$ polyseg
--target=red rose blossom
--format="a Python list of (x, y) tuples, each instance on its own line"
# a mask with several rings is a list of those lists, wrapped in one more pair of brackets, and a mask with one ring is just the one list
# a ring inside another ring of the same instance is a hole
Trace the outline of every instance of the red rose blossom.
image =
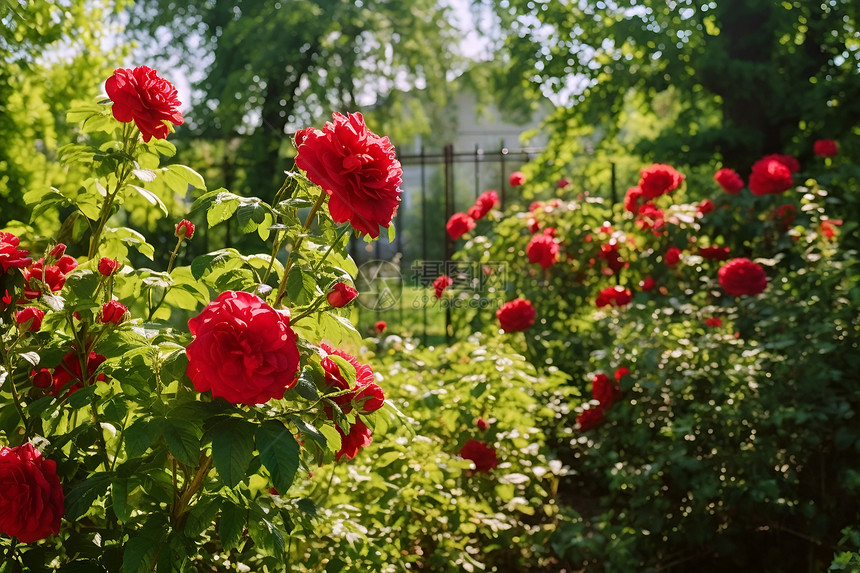
[(387, 323), (384, 321), (380, 320), (375, 323), (375, 329), (377, 333), (377, 334), (381, 334), (385, 331), (387, 327)]
[(654, 164), (639, 171), (640, 175), (639, 186), (645, 199), (653, 199), (670, 192), (680, 186), (685, 177), (670, 166), (665, 164)]
[(40, 452), (28, 442), (16, 447), (0, 447), (0, 533), (16, 538), (20, 543), (31, 543), (60, 533), (61, 518), (64, 514), (64, 496), (54, 461), (43, 458)]
[(571, 185), (571, 181), (566, 178), (562, 178), (557, 181), (557, 188), (559, 189), (563, 189)]
[(792, 187), (793, 183), (792, 172), (784, 163), (770, 156), (762, 159), (753, 164), (749, 184), (750, 191), (755, 195), (759, 196), (767, 194), (777, 194), (782, 193)]
[(18, 249), (19, 242), (19, 238), (12, 233), (0, 232), (0, 267), (5, 274), (9, 268), (14, 267), (23, 268), (29, 266), (32, 262), (31, 258), (27, 257), (28, 251), (24, 250)]
[(297, 148), (296, 165), (307, 173), (307, 177), (330, 195), (329, 210), (334, 221), (340, 223), (349, 221), (353, 228), (374, 238), (379, 237), (379, 227), (389, 228), (401, 200), (402, 167), (388, 138), (376, 135), (366, 127), (362, 113), (352, 113), (347, 116), (334, 112), (332, 122), (327, 122), (322, 130), (307, 128), (299, 130), (295, 137)]
[(620, 383), (621, 378), (631, 373), (628, 367), (623, 366), (616, 369), (614, 376), (615, 380)]
[(290, 326), (289, 315), (274, 309), (256, 295), (239, 291), (226, 291), (220, 295), (197, 316), (189, 320), (188, 325), (194, 340), (185, 348), (188, 359), (187, 373), (198, 392), (212, 391), (213, 397), (222, 397), (234, 404), (255, 405), (282, 398), (285, 391), (296, 384), (299, 358), (295, 335)]
[(489, 423), (485, 420), (484, 419), (479, 417), (475, 422), (477, 428), (482, 431), (486, 431), (489, 427)]
[[(85, 383), (88, 385), (93, 383), (93, 376), (100, 365), (105, 361), (106, 357), (91, 351), (88, 356), (86, 362), (87, 374), (85, 378), (82, 373), (81, 361), (76, 351), (72, 350), (65, 354), (60, 364), (53, 371), (53, 395), (59, 395), (64, 388), (67, 396), (83, 388)], [(106, 381), (105, 373), (101, 373), (94, 379), (101, 382)]]
[(59, 243), (50, 251), (48, 256), (57, 259), (61, 258), (65, 253), (67, 247), (64, 243)]
[(116, 259), (111, 259), (106, 257), (102, 257), (98, 264), (98, 272), (105, 276), (109, 276), (116, 273), (123, 265)]
[(189, 240), (192, 239), (195, 231), (195, 225), (191, 222), (186, 219), (182, 219), (175, 227), (175, 236), (180, 239), (185, 239)]
[(518, 298), (504, 304), (497, 310), (496, 314), (502, 329), (506, 333), (522, 331), (528, 330), (534, 323), (536, 316), (536, 311), (530, 302), (522, 298)]
[(680, 248), (674, 246), (669, 248), (666, 252), (664, 256), (664, 261), (666, 265), (670, 268), (675, 268), (680, 261), (682, 252)]
[(119, 324), (122, 320), (124, 316), (128, 311), (127, 307), (118, 301), (112, 300), (103, 305), (100, 317), (100, 322), (107, 324)]
[(461, 458), (471, 460), (475, 465), (475, 471), (482, 472), (488, 472), (498, 466), (498, 457), (495, 449), (488, 446), (485, 442), (472, 439), (468, 439), (462, 447), (459, 453)]
[(144, 142), (149, 142), (151, 138), (166, 139), (170, 131), (165, 122), (169, 122), (175, 125), (183, 125), (184, 119), (178, 108), (181, 104), (176, 88), (168, 81), (158, 76), (155, 71), (144, 65), (133, 69), (120, 68), (106, 81), (105, 86), (108, 97), (113, 101), (112, 112), (115, 119), (124, 123), (133, 121), (140, 131)]
[(814, 141), (813, 152), (817, 155), (823, 157), (832, 157), (838, 155), (838, 150), (837, 143), (831, 139), (822, 139)]
[(476, 226), (475, 219), (464, 213), (454, 213), (446, 224), (446, 230), (453, 241), (457, 240)]
[(42, 368), (38, 371), (32, 369), (30, 376), (34, 387), (44, 389), (53, 387), (53, 374), (49, 368)]
[(697, 207), (697, 213), (702, 214), (700, 215), (705, 215), (711, 212), (715, 209), (715, 203), (709, 199), (704, 199), (706, 200), (701, 201)]
[(343, 282), (337, 282), (332, 288), (333, 290), (327, 294), (327, 300), (332, 307), (340, 308), (346, 305), (358, 296), (358, 291), (351, 286)]
[(710, 327), (718, 327), (722, 326), (722, 320), (718, 317), (712, 317), (705, 320), (705, 324)]
[(625, 194), (623, 203), (625, 210), (634, 214), (637, 214), (641, 205), (640, 201), (642, 200), (642, 190), (639, 186), (629, 188)]
[(453, 279), (445, 275), (441, 275), (433, 280), (434, 294), (436, 299), (441, 299), (442, 295), (447, 288), (453, 284)]
[(492, 190), (488, 190), (479, 195), (474, 205), (469, 208), (466, 214), (471, 217), (476, 221), (487, 215), (495, 206), (498, 202), (498, 195), (496, 191)]
[(828, 219), (826, 220), (822, 220), (819, 228), (821, 233), (828, 239), (833, 239), (836, 235), (836, 226), (841, 226), (843, 222), (842, 220), (832, 219)]
[(599, 373), (594, 376), (592, 380), (592, 394), (594, 399), (598, 401), (603, 409), (609, 408), (622, 395), (619, 387), (617, 383), (612, 381), (605, 373)]
[(611, 306), (622, 307), (632, 302), (632, 293), (630, 290), (620, 286), (615, 286), (602, 289), (596, 298), (595, 303), (598, 308), (606, 306)]
[(640, 206), (636, 223), (637, 227), (643, 230), (652, 229), (655, 234), (665, 225), (663, 210), (659, 209), (651, 202), (649, 201)]
[(36, 332), (40, 330), (43, 318), (44, 318), (44, 311), (34, 307), (27, 307), (15, 312), (15, 319), (16, 323), (22, 331), (29, 332)]
[[(320, 347), (326, 356), (320, 360), (325, 373), (325, 384), (340, 391), (349, 391), (331, 399), (346, 413), (350, 412), (355, 404), (357, 410), (361, 413), (367, 414), (378, 410), (384, 404), (384, 394), (381, 388), (376, 384), (373, 371), (370, 366), (358, 362), (356, 358), (345, 352), (331, 347), (324, 343)], [(349, 363), (355, 370), (355, 386), (351, 387), (349, 383), (343, 375), (337, 362), (329, 357), (333, 355), (341, 357)]]
[(637, 283), (639, 287), (644, 293), (653, 289), (656, 283), (655, 279), (651, 276), (647, 276)]
[(521, 186), (525, 183), (526, 179), (525, 175), (519, 171), (514, 171), (509, 177), (509, 183), (512, 187), (516, 187)]
[(735, 170), (728, 168), (721, 168), (714, 174), (714, 179), (726, 193), (733, 194), (738, 194), (744, 187), (744, 182), (740, 175)]
[(713, 260), (725, 260), (729, 258), (730, 254), (730, 247), (726, 246), (725, 247), (713, 246), (708, 247), (699, 247), (698, 252), (703, 258)]
[(336, 456), (336, 460), (340, 460), (344, 456), (349, 459), (353, 459), (362, 448), (372, 443), (372, 432), (361, 419), (357, 418), (355, 422), (350, 427), (349, 433), (345, 434), (341, 428), (336, 424), (335, 427), (341, 437), (341, 447)]
[(534, 235), (528, 244), (526, 250), (527, 255), (530, 263), (535, 264), (539, 264), (542, 268), (546, 269), (555, 264), (558, 258), (559, 246), (552, 236), (543, 234), (539, 235)]
[(767, 278), (764, 269), (759, 265), (745, 258), (736, 258), (723, 265), (718, 272), (718, 279), (720, 284), (727, 293), (734, 296), (740, 296), (745, 295), (754, 296), (764, 291), (767, 285)]
[(588, 431), (602, 424), (605, 420), (604, 408), (596, 407), (598, 408), (590, 408), (584, 411), (577, 416), (576, 422), (579, 426), (580, 431)]
[[(40, 259), (35, 263), (23, 272), (26, 283), (24, 289), (25, 298), (34, 299), (40, 297), (42, 292), (40, 283), (44, 283), (51, 292), (56, 292), (62, 289), (66, 281), (66, 273), (57, 265), (44, 265), (44, 259)], [(64, 255), (58, 263), (62, 262), (65, 268), (72, 270), (76, 264), (73, 258), (66, 255)]]
[(607, 267), (604, 271), (604, 274), (609, 275), (617, 273), (624, 268), (629, 267), (629, 263), (622, 260), (619, 250), (619, 245), (613, 242), (613, 243), (602, 244), (598, 255), (600, 259), (604, 260)]
[(770, 160), (772, 159), (778, 161), (787, 167), (791, 173), (795, 173), (799, 172), (801, 167), (799, 161), (794, 157), (790, 155), (782, 154), (771, 154), (764, 157), (763, 159)]

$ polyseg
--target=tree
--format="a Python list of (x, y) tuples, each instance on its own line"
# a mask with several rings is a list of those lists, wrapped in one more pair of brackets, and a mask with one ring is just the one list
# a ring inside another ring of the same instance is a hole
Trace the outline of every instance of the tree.
[(731, 0), (705, 2), (697, 0), (554, 1), (509, 0), (505, 3), (476, 0), (475, 4), (496, 13), (498, 26), (507, 31), (499, 48), (504, 74), (528, 91), (550, 93), (561, 106), (551, 122), (567, 141), (570, 135), (604, 131), (598, 145), (607, 146), (626, 128), (618, 119), (626, 116), (631, 101), (648, 108), (657, 96), (673, 88), (677, 105), (674, 121), (662, 125), (660, 130), (635, 142), (632, 150), (654, 159), (692, 163), (720, 154), (723, 164), (743, 170), (765, 153), (792, 152), (802, 157), (811, 155), (812, 139), (831, 138), (847, 142), (860, 116), (860, 47), (856, 34), (860, 5), (848, 0), (796, 0), (792, 2)]
[[(0, 131), (3, 135), (0, 143), (0, 225), (26, 218), (28, 211), (24, 206), (23, 197), (26, 192), (38, 188), (63, 185), (66, 176), (55, 161), (58, 143), (71, 140), (72, 127), (65, 122), (65, 111), (76, 102), (90, 102), (95, 95), (90, 87), (103, 81), (115, 66), (118, 49), (104, 49), (104, 41), (108, 34), (111, 15), (123, 4), (123, 0), (76, 0), (29, 2), (2, 0), (0, 6)], [(48, 221), (38, 221), (33, 224), (48, 225)]]
[(243, 187), (253, 195), (265, 196), (277, 189), (292, 152), (290, 134), (299, 128), (323, 123), (335, 111), (364, 111), (375, 130), (391, 133), (392, 124), (398, 124), (400, 134), (412, 116), (423, 121), (412, 129), (428, 131), (430, 123), (411, 98), (399, 98), (391, 92), (410, 89), (434, 100), (444, 99), (445, 81), (456, 60), (452, 54), (458, 44), (455, 29), (448, 21), (448, 9), (437, 5), (436, 0), (296, 0), (281, 3), (270, 0), (240, 0), (202, 3), (190, 0), (139, 0), (133, 9), (129, 30), (139, 38), (158, 37), (170, 56), (189, 72), (195, 87), (192, 109), (187, 113), (189, 135), (237, 142), (227, 159), (225, 185)]

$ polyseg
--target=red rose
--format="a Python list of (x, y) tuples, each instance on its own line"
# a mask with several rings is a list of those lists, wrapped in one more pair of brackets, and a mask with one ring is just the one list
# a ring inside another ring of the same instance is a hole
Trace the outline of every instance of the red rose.
[(133, 69), (120, 68), (106, 81), (105, 86), (108, 97), (113, 101), (112, 112), (115, 119), (123, 123), (134, 122), (140, 131), (144, 141), (148, 142), (151, 138), (166, 139), (170, 131), (165, 122), (169, 122), (175, 125), (183, 125), (184, 119), (178, 109), (181, 104), (175, 87), (168, 81), (158, 76), (155, 71), (144, 65)]
[(109, 276), (116, 273), (123, 265), (116, 259), (111, 259), (106, 257), (102, 257), (98, 264), (98, 272), (105, 276)]
[(787, 167), (791, 173), (795, 173), (800, 171), (800, 165), (798, 160), (792, 156), (783, 154), (771, 154), (764, 157), (763, 159), (770, 160), (774, 160), (778, 161)]
[(605, 373), (600, 373), (595, 375), (592, 381), (592, 394), (594, 399), (598, 401), (603, 409), (609, 408), (622, 395), (619, 387), (617, 383), (613, 383)]
[(736, 258), (723, 265), (718, 272), (719, 283), (728, 294), (735, 296), (747, 295), (754, 296), (764, 291), (767, 285), (767, 278), (764, 269), (759, 265), (745, 258)]
[(650, 276), (646, 276), (643, 280), (639, 281), (638, 285), (641, 290), (646, 292), (652, 290), (655, 285), (655, 280)]
[(435, 292), (435, 298), (440, 299), (443, 293), (447, 288), (453, 284), (453, 279), (452, 279), (446, 275), (441, 275), (432, 282)]
[(107, 323), (119, 324), (122, 320), (126, 312), (128, 312), (128, 308), (120, 302), (112, 300), (103, 305), (100, 319), (102, 323), (109, 324)]
[(186, 219), (182, 219), (175, 227), (175, 236), (180, 239), (192, 239), (195, 231), (195, 225), (191, 222)]
[(226, 291), (187, 323), (194, 339), (186, 348), (188, 359), (187, 373), (197, 391), (204, 392), (211, 389), (213, 397), (222, 397), (234, 404), (255, 405), (282, 398), (286, 390), (296, 385), (299, 360), (296, 337), (289, 324), (289, 315), (276, 311), (256, 295), (239, 291)]
[(546, 269), (555, 264), (558, 258), (559, 246), (552, 236), (544, 234), (534, 235), (528, 244), (526, 250), (527, 255), (530, 263), (539, 264), (542, 268)]
[(477, 428), (482, 431), (486, 431), (489, 427), (489, 423), (485, 420), (484, 419), (479, 417), (475, 422)]
[[(356, 358), (347, 353), (329, 346), (324, 343), (320, 347), (326, 355), (320, 362), (325, 372), (325, 381), (327, 386), (342, 390), (350, 391), (335, 397), (333, 401), (338, 404), (345, 413), (351, 412), (353, 403), (360, 413), (368, 414), (379, 409), (384, 404), (384, 394), (381, 388), (376, 384), (372, 368), (368, 365), (359, 363)], [(351, 364), (356, 371), (356, 380), (355, 387), (351, 387), (349, 383), (343, 376), (339, 366), (329, 355), (339, 356)]]
[(332, 291), (328, 293), (327, 300), (334, 308), (341, 308), (353, 300), (358, 296), (358, 291), (351, 286), (343, 282), (338, 282), (332, 287)]
[(14, 267), (23, 268), (28, 266), (32, 263), (32, 259), (27, 257), (28, 251), (18, 249), (19, 242), (19, 238), (12, 233), (0, 232), (0, 267), (5, 274), (10, 267)]
[(518, 298), (504, 304), (497, 310), (496, 314), (502, 329), (505, 333), (524, 331), (530, 328), (534, 323), (536, 316), (536, 311), (530, 302), (522, 298)]
[[(82, 373), (81, 362), (77, 353), (73, 350), (66, 353), (63, 358), (61, 363), (54, 369), (53, 376), (53, 395), (59, 395), (61, 390), (66, 389), (66, 396), (71, 394), (84, 387), (84, 382), (88, 385), (93, 382), (92, 378), (99, 366), (106, 360), (105, 356), (90, 351), (86, 361), (87, 373), (85, 381)], [(105, 373), (100, 373), (95, 380), (98, 381), (106, 381)]]
[(296, 165), (307, 173), (307, 177), (330, 195), (329, 208), (332, 218), (339, 223), (349, 221), (353, 228), (374, 238), (379, 237), (379, 227), (389, 227), (401, 200), (402, 166), (396, 158), (395, 149), (387, 137), (381, 137), (368, 130), (360, 113), (353, 113), (346, 116), (334, 112), (332, 122), (326, 122), (323, 130), (305, 128), (298, 131), (295, 138), (298, 154), (295, 160)]
[(556, 228), (552, 227), (547, 227), (541, 232), (545, 235), (554, 238), (556, 237), (557, 232)]
[[(51, 292), (56, 292), (62, 289), (66, 281), (66, 274), (58, 265), (44, 265), (44, 259), (40, 259), (35, 263), (23, 272), (26, 283), (24, 289), (25, 298), (34, 299), (42, 295), (42, 291), (40, 283), (44, 283)], [(67, 269), (71, 263), (67, 259), (75, 260), (65, 255), (60, 259)], [(68, 257), (64, 262), (62, 259)]]
[(45, 389), (49, 388), (53, 386), (53, 375), (50, 369), (46, 368), (42, 368), (38, 371), (32, 369), (30, 376), (31, 377), (33, 386), (38, 388)]
[(751, 192), (755, 195), (759, 196), (767, 194), (777, 194), (782, 193), (792, 187), (793, 181), (791, 170), (783, 162), (776, 159), (771, 155), (754, 163), (752, 167), (752, 173), (749, 180), (749, 187)]
[(720, 318), (718, 317), (713, 317), (705, 320), (705, 324), (710, 327), (718, 327), (722, 326), (722, 322)]
[(640, 175), (639, 186), (645, 199), (652, 199), (668, 193), (680, 186), (685, 177), (670, 166), (665, 164), (654, 164), (640, 170)]
[(49, 257), (53, 257), (54, 259), (58, 259), (62, 257), (65, 253), (67, 246), (62, 243), (58, 243), (49, 253)]
[(381, 334), (385, 331), (387, 327), (387, 323), (384, 321), (380, 320), (375, 323), (375, 329), (377, 333), (377, 334)]
[(630, 372), (629, 368), (622, 366), (615, 370), (614, 377), (617, 382), (620, 382), (621, 378), (622, 378), (630, 373)]
[(475, 219), (464, 213), (454, 213), (446, 224), (446, 230), (453, 241), (457, 240), (476, 226)]
[(509, 184), (513, 187), (517, 187), (522, 185), (525, 183), (526, 179), (525, 175), (519, 171), (514, 171), (509, 177)]
[(563, 189), (571, 185), (571, 181), (566, 178), (562, 178), (558, 180), (557, 184), (557, 188), (559, 189)]
[(601, 245), (598, 257), (605, 261), (608, 268), (604, 270), (604, 274), (611, 275), (629, 266), (629, 263), (624, 262), (620, 257), (619, 246), (617, 243), (609, 243)]
[(698, 252), (704, 259), (719, 260), (725, 260), (729, 258), (730, 254), (730, 247), (726, 246), (725, 247), (713, 246), (708, 247), (699, 247)]
[(479, 195), (474, 205), (467, 210), (467, 215), (471, 217), (476, 221), (482, 218), (493, 209), (498, 202), (498, 195), (496, 191), (492, 190), (488, 190)]
[(827, 239), (833, 239), (836, 235), (836, 231), (835, 226), (839, 226), (843, 224), (843, 220), (829, 219), (821, 221), (820, 226), (820, 232), (824, 234)]
[(642, 198), (642, 191), (640, 187), (630, 187), (627, 191), (624, 198), (623, 204), (626, 211), (636, 214), (639, 212), (640, 206), (640, 201)]
[(648, 201), (639, 208), (636, 224), (640, 229), (644, 230), (653, 229), (655, 233), (665, 225), (664, 214), (662, 210), (656, 207), (652, 202)]
[(529, 231), (532, 235), (536, 233), (540, 230), (540, 225), (538, 221), (534, 217), (530, 217), (527, 219)]
[(20, 329), (25, 332), (36, 332), (40, 330), (43, 318), (44, 318), (44, 311), (34, 307), (27, 307), (23, 309), (15, 312), (15, 320)]
[(576, 421), (581, 431), (588, 431), (598, 426), (604, 422), (605, 418), (604, 409), (597, 407), (599, 408), (592, 408), (585, 410), (580, 414), (577, 417)]
[(669, 248), (664, 256), (664, 261), (666, 265), (670, 268), (674, 268), (679, 263), (681, 259), (682, 250), (674, 246)]
[(608, 287), (601, 290), (596, 299), (595, 303), (598, 308), (606, 306), (615, 306), (620, 307), (629, 304), (632, 300), (632, 292), (628, 289), (618, 286)]
[(717, 171), (714, 176), (714, 179), (726, 193), (733, 194), (738, 194), (744, 187), (744, 181), (735, 170), (728, 168), (722, 168)]
[(697, 213), (702, 214), (700, 215), (705, 215), (713, 211), (716, 205), (709, 199), (704, 199), (697, 207)]
[(498, 460), (496, 450), (490, 447), (484, 442), (472, 439), (468, 439), (459, 452), (461, 458), (471, 460), (475, 465), (475, 471), (482, 472), (488, 472), (498, 466)]
[(349, 459), (353, 459), (357, 455), (358, 451), (372, 442), (372, 432), (364, 423), (361, 419), (357, 418), (355, 422), (350, 427), (349, 433), (345, 434), (341, 428), (336, 425), (335, 427), (341, 437), (341, 447), (336, 456), (336, 460), (340, 460), (344, 456)]
[(831, 139), (821, 139), (814, 142), (813, 151), (816, 155), (823, 157), (832, 157), (837, 155), (838, 153), (837, 143)]
[(31, 543), (59, 533), (60, 529), (61, 519), (64, 514), (64, 495), (56, 470), (56, 462), (44, 458), (29, 442), (13, 448), (5, 447), (0, 448), (0, 533), (14, 537), (21, 543)]

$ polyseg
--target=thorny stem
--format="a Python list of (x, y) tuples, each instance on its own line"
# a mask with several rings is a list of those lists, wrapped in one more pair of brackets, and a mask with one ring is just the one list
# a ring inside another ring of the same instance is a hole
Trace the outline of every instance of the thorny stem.
[(321, 190), (320, 196), (309, 212), (302, 229), (295, 242), (292, 250), (287, 260), (283, 276), (274, 303), (275, 307), (279, 306), (285, 292), (290, 269), (294, 260), (294, 256), (298, 256), (299, 250), (306, 234), (309, 230), (314, 217), (325, 201), (327, 195), (325, 191)]
[[(268, 266), (262, 281), (263, 285), (267, 282), (272, 270), (277, 253), (280, 249), (281, 244), (280, 229), (275, 229), (274, 232), (273, 247)], [(276, 207), (282, 193), (286, 191), (290, 179), (288, 176), (285, 180), (280, 189), (275, 194), (272, 204)]]
[[(110, 215), (110, 209), (116, 197), (125, 184), (126, 180), (130, 175), (133, 169), (133, 165), (129, 162), (125, 162), (122, 167), (118, 177), (116, 187), (112, 193), (108, 192), (102, 205), (97, 226), (91, 237), (88, 258), (93, 259), (97, 251), (100, 238), (108, 219)], [(123, 125), (123, 151), (131, 156), (136, 148), (138, 140), (138, 132), (133, 123)]]
[(317, 271), (336, 245), (337, 245), (343, 236), (347, 234), (347, 231), (352, 227), (348, 224), (341, 229), (336, 237), (323, 256), (316, 264), (312, 269), (313, 272)]
[(174, 526), (179, 525), (189, 510), (188, 506), (192, 498), (201, 488), (211, 468), (213, 460), (212, 456), (207, 456), (203, 460), (192, 480), (180, 495), (179, 499), (173, 510), (173, 518)]

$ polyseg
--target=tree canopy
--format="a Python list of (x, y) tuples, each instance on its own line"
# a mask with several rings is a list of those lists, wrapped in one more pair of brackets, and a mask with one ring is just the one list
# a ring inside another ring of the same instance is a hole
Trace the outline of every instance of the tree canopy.
[(223, 152), (229, 176), (225, 184), (237, 184), (261, 195), (276, 189), (291, 152), (290, 134), (299, 128), (329, 120), (333, 111), (364, 111), (373, 130), (403, 135), (406, 123), (419, 130), (430, 128), (419, 99), (399, 97), (397, 91), (412, 90), (434, 101), (444, 100), (446, 79), (455, 61), (456, 31), (449, 21), (449, 10), (433, 0), (298, 0), (277, 3), (270, 0), (241, 0), (203, 3), (192, 0), (138, 0), (133, 9), (129, 29), (137, 38), (158, 38), (157, 46), (168, 46), (156, 55), (169, 58), (186, 70), (194, 85), (192, 108), (186, 115), (189, 123), (184, 133), (228, 142)]
[(617, 0), (588, 1), (476, 0), (475, 4), (493, 12), (505, 33), (499, 49), (504, 74), (521, 89), (551, 94), (561, 107), (551, 123), (566, 134), (598, 131), (603, 137), (599, 145), (608, 145), (625, 130), (626, 109), (633, 103), (660, 115), (652, 106), (660, 94), (673, 90), (675, 105), (673, 121), (663, 122), (655, 132), (641, 135), (630, 151), (661, 160), (705, 161), (718, 153), (724, 164), (743, 170), (764, 153), (793, 152), (801, 156), (811, 153), (811, 140), (821, 138), (844, 140), (855, 130), (860, 112), (860, 47), (857, 31), (860, 4), (847, 0), (808, 0), (748, 2), (744, 0), (697, 1)]

